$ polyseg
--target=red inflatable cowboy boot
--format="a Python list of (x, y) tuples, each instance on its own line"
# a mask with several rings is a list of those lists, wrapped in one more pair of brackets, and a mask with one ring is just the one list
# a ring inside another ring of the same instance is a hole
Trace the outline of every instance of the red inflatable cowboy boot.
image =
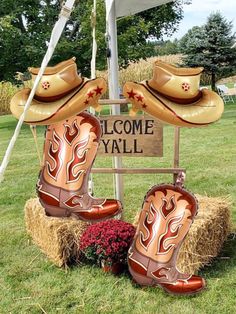
[(197, 212), (197, 203), (195, 197), (184, 189), (176, 185), (164, 184), (163, 185), (155, 186), (147, 193), (143, 204), (143, 208), (140, 214), (137, 231), (132, 245), (130, 249), (128, 258), (129, 270), (135, 281), (140, 285), (157, 286), (161, 287), (166, 291), (170, 293), (183, 295), (196, 293), (202, 290), (205, 286), (205, 281), (201, 277), (182, 273), (177, 269), (176, 264), (179, 250), (182, 243), (187, 234)]
[(93, 198), (88, 192), (88, 180), (92, 165), (95, 159), (101, 136), (101, 128), (99, 120), (90, 114), (85, 112), (78, 115), (58, 123), (47, 126), (44, 150), (44, 165), (39, 177), (37, 185), (37, 190), (40, 201), (45, 210), (48, 215), (58, 217), (67, 217), (72, 216), (78, 219), (91, 222), (95, 222), (110, 218), (119, 217), (121, 214), (122, 207), (120, 202), (116, 200)]

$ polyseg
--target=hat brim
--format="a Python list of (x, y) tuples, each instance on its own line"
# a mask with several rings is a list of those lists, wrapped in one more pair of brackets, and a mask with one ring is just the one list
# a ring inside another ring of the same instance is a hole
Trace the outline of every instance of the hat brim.
[[(106, 81), (102, 78), (98, 78), (91, 80), (86, 80), (77, 88), (71, 92), (67, 95), (58, 100), (51, 102), (45, 102), (34, 99), (33, 100), (26, 114), (24, 121), (25, 123), (39, 125), (46, 125), (59, 122), (72, 116), (78, 114), (83, 111), (90, 106), (96, 106), (99, 98), (106, 90)], [(25, 105), (29, 96), (31, 89), (25, 88), (16, 93), (11, 100), (10, 108), (13, 115), (18, 119), (19, 119), (24, 110)]]
[(198, 101), (186, 105), (182, 105), (168, 99), (164, 96), (150, 89), (146, 82), (137, 83), (133, 82), (127, 82), (124, 86), (123, 94), (133, 105), (135, 111), (141, 110), (146, 112), (160, 120), (167, 123), (182, 127), (196, 127), (206, 125), (214, 122), (220, 119), (224, 109), (224, 105), (223, 101), (219, 95), (212, 91), (207, 89), (203, 89), (201, 97)]

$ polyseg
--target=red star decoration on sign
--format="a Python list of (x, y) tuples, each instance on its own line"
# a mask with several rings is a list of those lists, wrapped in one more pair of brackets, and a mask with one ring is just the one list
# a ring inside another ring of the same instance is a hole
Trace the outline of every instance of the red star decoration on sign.
[(146, 104), (143, 104), (142, 107), (143, 108), (145, 109), (147, 106)]
[(131, 92), (127, 92), (129, 96), (129, 98), (133, 98), (134, 100), (134, 96), (137, 94), (132, 91), (134, 90), (129, 91)]
[(143, 97), (140, 95), (136, 96), (136, 97), (138, 101), (142, 102), (142, 101), (144, 97)]
[(190, 88), (190, 84), (186, 82), (182, 83), (182, 88), (184, 91), (188, 91)]
[(89, 101), (87, 100), (83, 103), (86, 105), (90, 104), (89, 103)]
[(89, 98), (92, 98), (94, 94), (91, 90), (87, 95)]
[(44, 81), (43, 83), (42, 81), (42, 88), (46, 90), (50, 87), (50, 83), (48, 81)]
[(96, 92), (96, 95), (102, 94), (102, 90), (104, 90), (98, 86), (97, 87), (97, 88), (93, 90)]

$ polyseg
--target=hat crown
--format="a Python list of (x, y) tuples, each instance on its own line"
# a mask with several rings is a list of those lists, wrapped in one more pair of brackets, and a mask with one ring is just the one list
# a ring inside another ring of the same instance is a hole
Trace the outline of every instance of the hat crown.
[[(80, 75), (78, 75), (77, 70), (77, 66), (75, 62), (75, 57), (70, 59), (62, 62), (52, 67), (48, 67), (46, 68), (38, 86), (35, 93), (36, 97), (48, 99), (53, 101), (53, 97), (62, 97), (78, 86), (82, 83), (82, 79)], [(39, 73), (40, 68), (29, 68), (29, 70), (32, 75), (32, 81), (34, 82), (38, 73)]]
[(179, 68), (161, 61), (157, 61), (154, 65), (153, 78), (148, 82), (151, 87), (158, 92), (167, 96), (178, 99), (191, 99), (195, 97), (199, 94), (200, 76), (204, 68)]

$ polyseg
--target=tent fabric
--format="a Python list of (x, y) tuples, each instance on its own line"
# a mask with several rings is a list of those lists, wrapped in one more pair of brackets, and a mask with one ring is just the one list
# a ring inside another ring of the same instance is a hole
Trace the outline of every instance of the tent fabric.
[(137, 0), (106, 0), (106, 12), (107, 20), (113, 4), (114, 3), (115, 4), (116, 16), (117, 17), (121, 17), (135, 14), (142, 11), (170, 2), (173, 2), (173, 0), (147, 0), (143, 1)]

